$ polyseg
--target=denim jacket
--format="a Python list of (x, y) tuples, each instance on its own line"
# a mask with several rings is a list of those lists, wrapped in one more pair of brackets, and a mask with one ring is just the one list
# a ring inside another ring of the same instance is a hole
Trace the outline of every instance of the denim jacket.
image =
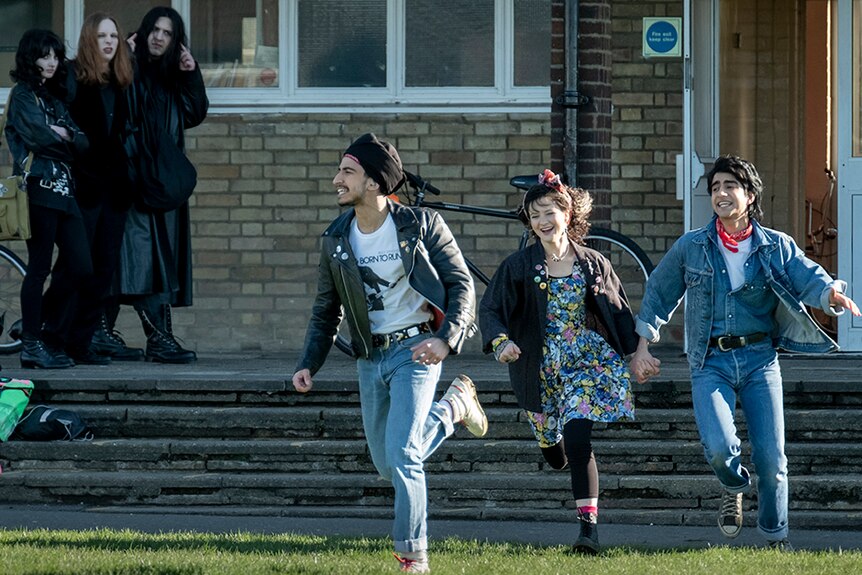
[[(688, 299), (685, 311), (686, 339), (689, 363), (692, 368), (702, 368), (714, 318), (713, 299), (716, 282), (714, 270), (710, 263), (709, 250), (719, 248), (714, 216), (708, 225), (687, 233), (677, 240), (650, 276), (636, 324), (637, 333), (653, 343), (659, 341), (659, 329), (667, 322), (686, 294)], [(751, 257), (759, 257), (763, 274), (762, 281), (772, 289), (780, 303), (775, 311), (776, 330), (771, 334), (774, 346), (791, 352), (822, 353), (838, 350), (838, 345), (813, 321), (805, 306), (818, 307), (831, 316), (840, 315), (845, 310), (829, 306), (830, 287), (842, 292), (846, 289), (846, 282), (832, 279), (824, 269), (806, 257), (790, 236), (765, 227), (753, 220), (752, 249)]]

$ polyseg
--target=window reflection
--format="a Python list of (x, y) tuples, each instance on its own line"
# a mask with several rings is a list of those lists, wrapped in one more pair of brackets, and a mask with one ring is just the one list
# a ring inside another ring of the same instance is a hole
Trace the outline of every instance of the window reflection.
[[(50, 29), (63, 38), (64, 34), (64, 0), (1, 0), (0, 5), (0, 87), (10, 87), (13, 83), (8, 73), (14, 66), (15, 54), (19, 40), (25, 31), (34, 28)], [(5, 105), (4, 101), (0, 105)]]
[(550, 2), (546, 0), (515, 0), (514, 5), (514, 82), (516, 86), (542, 86), (550, 83), (550, 58), (551, 24)]
[(299, 87), (386, 87), (386, 74), (387, 6), (384, 0), (357, 0), (346, 3), (340, 0), (300, 0), (298, 8)]
[(278, 19), (278, 0), (192, 0), (189, 33), (192, 53), (199, 62), (207, 87), (275, 87), (279, 86)]
[(470, 3), (457, 0), (406, 0), (406, 85), (410, 87), (475, 86), (493, 86), (495, 73), (494, 34), (494, 0), (474, 0)]

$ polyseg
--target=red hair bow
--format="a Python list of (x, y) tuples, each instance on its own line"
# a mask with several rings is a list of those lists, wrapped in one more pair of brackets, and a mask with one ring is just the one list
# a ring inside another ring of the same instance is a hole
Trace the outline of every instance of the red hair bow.
[(545, 169), (538, 177), (538, 182), (550, 188), (554, 189), (558, 191), (563, 191), (564, 187), (559, 176), (553, 172), (549, 169)]

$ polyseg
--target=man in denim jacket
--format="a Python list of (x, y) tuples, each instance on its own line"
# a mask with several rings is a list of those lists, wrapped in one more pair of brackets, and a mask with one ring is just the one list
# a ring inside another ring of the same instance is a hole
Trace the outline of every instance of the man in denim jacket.
[(631, 363), (632, 372), (641, 384), (659, 373), (660, 363), (648, 350), (648, 344), (659, 341), (659, 329), (668, 321), (686, 293), (688, 297), (685, 313), (686, 336), (694, 412), (706, 458), (724, 489), (718, 524), (725, 537), (736, 537), (742, 528), (742, 494), (750, 489), (751, 479), (740, 458), (740, 442), (733, 419), (737, 395), (746, 418), (753, 462), (758, 474), (758, 529), (770, 545), (788, 551), (788, 487), (781, 377), (776, 348), (799, 352), (829, 352), (839, 348), (813, 321), (804, 306), (820, 307), (825, 313), (836, 316), (848, 310), (858, 317), (860, 310), (844, 293), (847, 283), (832, 279), (824, 269), (807, 258), (788, 235), (759, 225), (763, 184), (753, 164), (737, 156), (720, 157), (707, 177), (715, 217), (704, 227), (688, 232), (674, 244), (650, 277), (636, 325), (641, 340)]

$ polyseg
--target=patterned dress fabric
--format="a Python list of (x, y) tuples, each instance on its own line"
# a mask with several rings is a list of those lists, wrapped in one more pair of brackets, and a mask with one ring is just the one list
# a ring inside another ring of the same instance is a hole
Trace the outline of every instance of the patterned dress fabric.
[(541, 371), (543, 412), (539, 413), (527, 411), (526, 415), (541, 448), (549, 447), (561, 442), (564, 425), (572, 419), (588, 419), (599, 422), (610, 422), (634, 419), (634, 399), (631, 389), (630, 375), (624, 361), (598, 333), (585, 327), (585, 300), (586, 284), (579, 266), (574, 264), (572, 276), (558, 278), (552, 277), (548, 279), (548, 319), (543, 350), (544, 358)]

